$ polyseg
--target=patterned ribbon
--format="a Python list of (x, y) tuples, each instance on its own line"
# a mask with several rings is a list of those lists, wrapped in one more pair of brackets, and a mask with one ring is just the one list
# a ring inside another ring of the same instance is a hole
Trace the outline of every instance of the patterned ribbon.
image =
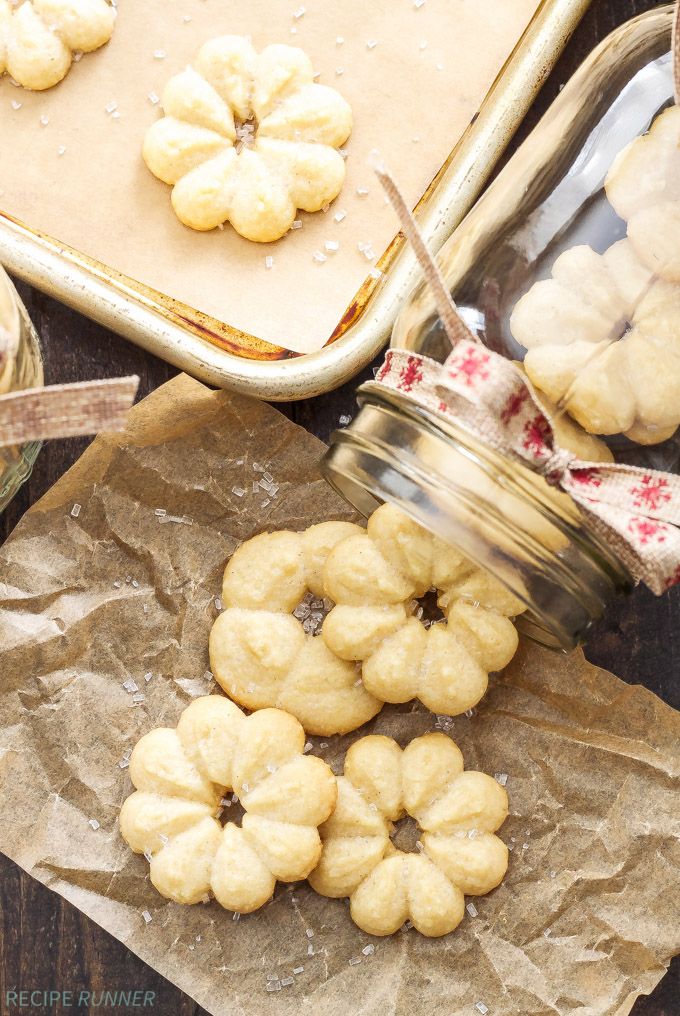
[(444, 364), (404, 350), (390, 350), (372, 385), (393, 389), (430, 410), (453, 419), (485, 443), (540, 474), (551, 485), (568, 493), (581, 509), (593, 529), (617, 555), (637, 580), (659, 595), (680, 581), (680, 477), (624, 464), (584, 462), (557, 444), (552, 422), (535, 397), (530, 382), (512, 362), (480, 345), (476, 340), (459, 341)]
[(139, 377), (132, 376), (125, 378), (57, 385), (14, 392), (0, 396), (0, 448), (31, 441), (96, 433), (101, 430), (113, 431), (125, 428), (128, 410), (132, 407), (139, 382)]

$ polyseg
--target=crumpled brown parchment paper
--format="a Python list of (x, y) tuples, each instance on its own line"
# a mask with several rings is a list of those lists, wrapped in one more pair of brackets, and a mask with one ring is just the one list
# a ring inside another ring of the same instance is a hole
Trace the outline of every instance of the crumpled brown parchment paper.
[[(100, 436), (80, 460), (26, 516), (0, 553), (0, 849), (38, 879), (60, 893), (214, 1014), (261, 1016), (299, 1013), (475, 1016), (479, 1002), (494, 1016), (628, 1014), (638, 994), (651, 991), (680, 945), (680, 868), (678, 864), (680, 715), (654, 696), (588, 664), (579, 652), (566, 659), (526, 644), (473, 715), (444, 722), (465, 753), (467, 766), (507, 775), (512, 814), (500, 832), (512, 849), (508, 878), (495, 893), (473, 900), (478, 912), (449, 937), (428, 941), (411, 930), (373, 941), (350, 922), (346, 902), (321, 899), (304, 884), (278, 887), (272, 903), (237, 922), (214, 902), (188, 909), (164, 901), (149, 884), (147, 862), (131, 854), (117, 832), (117, 811), (131, 789), (124, 759), (142, 732), (161, 724), (173, 725), (190, 698), (214, 690), (208, 671), (207, 640), (224, 562), (238, 543), (264, 528), (292, 527), (352, 514), (318, 476), (322, 444), (270, 407), (178, 377), (134, 408), (126, 435)], [(436, 718), (419, 706), (386, 707), (370, 728), (405, 741), (434, 727)], [(314, 749), (339, 770), (349, 737), (314, 742)], [(276, 497), (251, 485), (260, 476), (254, 464), (274, 477)], [(293, 985), (267, 992), (267, 976), (290, 977), (301, 966)], [(137, 704), (122, 685), (131, 676), (139, 687)]]

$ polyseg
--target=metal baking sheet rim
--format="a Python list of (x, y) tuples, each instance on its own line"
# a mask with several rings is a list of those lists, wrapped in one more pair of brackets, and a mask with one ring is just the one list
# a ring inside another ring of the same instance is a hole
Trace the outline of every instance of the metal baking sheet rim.
[[(281, 352), (285, 359), (264, 359), (228, 351), (200, 335), (199, 316), (192, 323), (160, 302), (157, 295), (45, 237), (6, 216), (0, 215), (0, 259), (10, 272), (206, 383), (273, 401), (285, 401), (311, 397), (338, 387), (368, 365), (387, 341), (399, 307), (418, 280), (418, 268), (410, 251), (393, 247), (387, 257), (389, 267), (346, 332), (317, 352), (299, 355)], [(418, 206), (418, 219), (429, 244), (439, 250), (471, 207), (588, 6), (592, 0), (544, 0), (482, 106), (479, 113), (453, 151), (447, 165)]]

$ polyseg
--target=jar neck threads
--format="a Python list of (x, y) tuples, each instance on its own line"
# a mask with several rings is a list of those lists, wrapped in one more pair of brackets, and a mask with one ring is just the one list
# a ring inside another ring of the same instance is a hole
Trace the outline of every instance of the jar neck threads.
[(337, 433), (324, 461), (324, 473), (331, 484), (366, 516), (372, 512), (379, 501), (391, 501), (420, 524), (459, 549), (479, 565), (487, 569), (527, 606), (517, 625), (541, 645), (568, 650), (581, 643), (617, 593), (632, 589), (632, 579), (623, 565), (589, 528), (571, 498), (550, 487), (540, 476), (482, 444), (467, 430), (399, 394), (368, 383), (359, 389), (358, 398), (362, 409), (350, 427)]

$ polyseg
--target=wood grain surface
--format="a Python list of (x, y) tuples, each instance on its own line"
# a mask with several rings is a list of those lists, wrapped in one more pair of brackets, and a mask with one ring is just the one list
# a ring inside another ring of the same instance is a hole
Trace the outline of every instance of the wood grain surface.
[[(58, 990), (129, 990), (133, 988), (156, 992), (153, 1012), (168, 1016), (203, 1016), (205, 1011), (142, 962), (117, 941), (67, 903), (0, 856), (0, 1012), (4, 1013), (4, 989), (51, 988)], [(594, 663), (612, 670), (627, 682), (644, 684), (678, 709), (680, 705), (680, 589), (658, 600), (640, 589), (611, 612), (588, 646), (587, 654)], [(172, 376), (176, 370), (36, 291), (20, 285), (21, 294), (43, 339), (48, 381), (63, 382), (137, 373), (141, 378), (140, 398)], [(628, 18), (657, 6), (649, 0), (593, 0), (593, 5), (542, 92), (520, 136), (530, 129), (583, 58), (610, 30)], [(86, 439), (53, 442), (40, 454), (32, 477), (0, 519), (0, 540), (10, 533), (27, 507), (40, 497), (74, 461), (88, 444)], [(307, 402), (280, 407), (291, 418), (326, 441), (343, 414), (354, 414), (356, 380), (336, 392)], [(639, 999), (633, 1011), (636, 1016), (680, 1016), (680, 961), (676, 962), (652, 996)], [(57, 1007), (21, 1012), (71, 1013), (76, 1010)]]

